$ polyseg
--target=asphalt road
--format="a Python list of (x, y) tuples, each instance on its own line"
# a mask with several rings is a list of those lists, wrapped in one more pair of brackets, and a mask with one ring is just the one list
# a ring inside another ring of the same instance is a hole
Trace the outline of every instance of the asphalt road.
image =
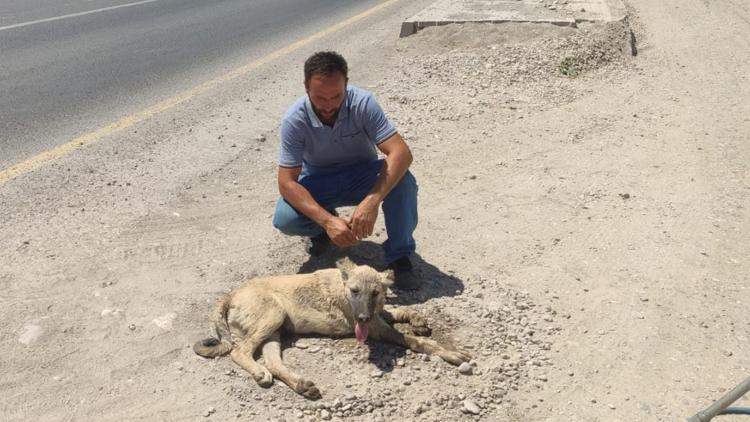
[(144, 1), (80, 0), (61, 2), (54, 0), (0, 0), (0, 169), (4, 168), (146, 107), (255, 59), (375, 5), (379, 0), (148, 0)]

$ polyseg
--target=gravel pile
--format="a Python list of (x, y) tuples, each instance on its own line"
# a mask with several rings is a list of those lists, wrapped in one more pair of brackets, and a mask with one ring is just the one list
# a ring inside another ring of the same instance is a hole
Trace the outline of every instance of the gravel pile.
[[(426, 48), (422, 44), (440, 44), (433, 33), (422, 39), (409, 37), (402, 41), (402, 47), (406, 53), (400, 60), (398, 79), (385, 81), (376, 90), (399, 110), (398, 115), (414, 115), (414, 110), (423, 110), (430, 119), (457, 121), (498, 102), (530, 104), (544, 107), (565, 103), (573, 99), (567, 86), (571, 79), (585, 77), (587, 73), (608, 67), (623, 66), (629, 53), (629, 31), (627, 23), (592, 24), (573, 30), (567, 28), (546, 30), (547, 36), (542, 35), (522, 42), (513, 42), (514, 34), (499, 32), (494, 36), (487, 36), (487, 26), (482, 24), (464, 24), (461, 29), (445, 29), (454, 32), (446, 45), (451, 44), (452, 49), (435, 53), (422, 54), (435, 49)], [(468, 46), (457, 44), (452, 38), (458, 36), (474, 40)], [(473, 106), (467, 113), (466, 105)], [(479, 46), (476, 39), (483, 40)], [(456, 104), (456, 98), (463, 101)]]
[[(476, 294), (469, 293), (469, 297), (443, 298), (415, 306), (434, 328), (436, 338), (459, 345), (473, 355), (473, 361), (461, 367), (452, 366), (438, 358), (414, 353), (392, 345), (370, 341), (367, 349), (354, 346), (351, 341), (322, 338), (306, 338), (291, 342), (285, 352), (285, 360), (290, 367), (308, 376), (323, 389), (323, 399), (315, 402), (304, 400), (278, 381), (273, 388), (265, 390), (258, 387), (246, 373), (227, 360), (224, 376), (214, 376), (205, 382), (225, 384), (224, 390), (238, 405), (237, 417), (245, 418), (263, 414), (273, 414), (281, 420), (361, 420), (372, 421), (401, 420), (441, 420), (445, 418), (498, 416), (513, 405), (505, 400), (508, 393), (530, 382), (544, 382), (551, 365), (547, 356), (552, 338), (560, 329), (555, 323), (557, 314), (550, 306), (537, 306), (525, 293), (493, 288), (498, 294), (491, 302)], [(215, 411), (206, 410), (204, 417), (211, 417)]]

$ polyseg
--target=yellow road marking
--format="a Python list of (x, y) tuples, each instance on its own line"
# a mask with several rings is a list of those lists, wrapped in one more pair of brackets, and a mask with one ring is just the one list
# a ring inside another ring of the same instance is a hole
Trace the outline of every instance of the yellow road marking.
[(92, 132), (82, 135), (63, 144), (38, 154), (31, 158), (0, 171), (0, 186), (8, 181), (37, 169), (46, 163), (66, 155), (84, 146), (98, 142), (103, 138), (141, 122), (210, 90), (221, 84), (245, 75), (258, 68), (322, 38), (342, 29), (370, 15), (399, 1), (400, 0), (388, 0), (343, 21), (329, 28), (297, 41), (287, 46), (229, 72), (218, 78), (210, 80), (149, 107), (137, 113), (128, 116)]

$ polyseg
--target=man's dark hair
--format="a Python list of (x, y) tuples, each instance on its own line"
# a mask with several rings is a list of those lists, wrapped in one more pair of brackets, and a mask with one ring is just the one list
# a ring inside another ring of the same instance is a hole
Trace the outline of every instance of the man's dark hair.
[(322, 51), (314, 54), (306, 60), (304, 66), (305, 84), (307, 84), (313, 76), (317, 75), (328, 76), (333, 74), (339, 72), (348, 80), (348, 65), (344, 58), (339, 54), (333, 51)]

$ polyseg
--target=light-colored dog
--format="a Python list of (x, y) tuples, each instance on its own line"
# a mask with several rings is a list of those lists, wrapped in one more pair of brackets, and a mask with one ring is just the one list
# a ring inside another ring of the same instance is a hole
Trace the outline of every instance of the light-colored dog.
[[(285, 366), (281, 358), (280, 335), (282, 329), (296, 334), (317, 334), (338, 337), (354, 334), (359, 343), (364, 343), (368, 336), (405, 347), (417, 352), (437, 355), (451, 364), (458, 365), (471, 359), (466, 353), (449, 350), (432, 339), (400, 333), (390, 325), (396, 322), (411, 323), (416, 334), (430, 334), (425, 321), (411, 309), (399, 308), (387, 311), (383, 309), (387, 287), (393, 283), (393, 271), (379, 272), (368, 266), (357, 266), (346, 257), (337, 263), (338, 268), (321, 270), (313, 273), (254, 279), (228, 294), (216, 307), (213, 318), (218, 338), (210, 338), (196, 342), (193, 350), (199, 355), (211, 358), (231, 353), (232, 360), (250, 373), (260, 386), (269, 387), (274, 377), (281, 380), (298, 393), (310, 399), (321, 398), (320, 392), (312, 382), (293, 372)], [(254, 360), (254, 353), (261, 346), (265, 367)]]

